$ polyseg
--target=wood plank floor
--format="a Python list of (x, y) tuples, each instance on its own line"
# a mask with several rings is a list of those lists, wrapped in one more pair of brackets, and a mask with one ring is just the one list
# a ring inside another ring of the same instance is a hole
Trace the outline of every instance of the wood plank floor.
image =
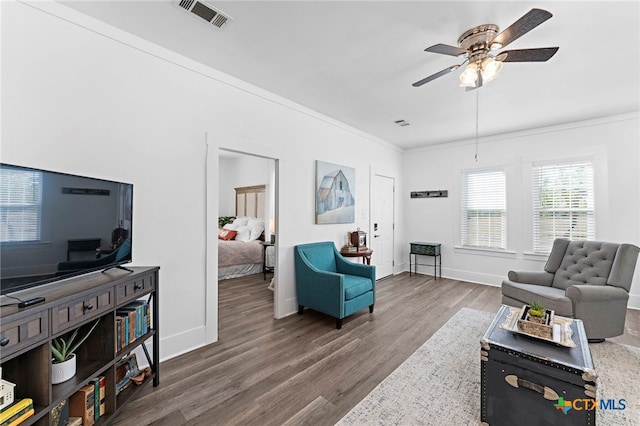
[[(335, 319), (308, 310), (302, 315), (293, 315), (281, 320), (273, 320), (272, 293), (260, 275), (222, 281), (219, 286), (219, 342), (164, 362), (161, 366), (161, 385), (157, 388), (148, 387), (141, 398), (131, 402), (116, 418), (114, 424), (195, 425), (333, 425), (406, 359), (461, 308), (466, 307), (495, 313), (500, 305), (500, 288), (446, 279), (433, 280), (430, 276), (404, 274), (378, 281), (375, 311), (372, 315), (365, 309), (346, 319), (341, 330), (335, 330)], [(628, 310), (625, 335), (610, 340), (640, 347), (640, 311)]]

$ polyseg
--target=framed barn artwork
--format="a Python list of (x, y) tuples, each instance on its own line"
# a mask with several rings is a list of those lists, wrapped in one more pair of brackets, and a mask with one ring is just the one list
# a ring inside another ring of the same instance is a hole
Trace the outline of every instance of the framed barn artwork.
[(316, 162), (316, 210), (315, 212), (316, 224), (354, 223), (355, 219), (355, 169), (350, 167), (338, 165), (318, 160)]

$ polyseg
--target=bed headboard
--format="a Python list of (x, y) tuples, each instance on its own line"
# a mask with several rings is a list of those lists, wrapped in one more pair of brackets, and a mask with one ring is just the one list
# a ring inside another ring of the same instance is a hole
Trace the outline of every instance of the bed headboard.
[(265, 219), (266, 197), (266, 185), (257, 185), (255, 186), (251, 186), (234, 188), (236, 195), (236, 201), (235, 206), (236, 216), (247, 216)]

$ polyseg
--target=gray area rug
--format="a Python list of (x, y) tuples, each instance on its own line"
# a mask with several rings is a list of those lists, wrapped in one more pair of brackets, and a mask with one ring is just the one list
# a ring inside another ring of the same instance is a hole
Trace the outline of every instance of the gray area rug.
[[(495, 315), (463, 307), (424, 344), (336, 424), (343, 426), (356, 425), (478, 425), (480, 421), (480, 340)], [(600, 425), (640, 425), (640, 348), (607, 342), (590, 345), (592, 356), (598, 377), (598, 399), (625, 399), (627, 408), (623, 411), (601, 410), (597, 412), (596, 422)]]

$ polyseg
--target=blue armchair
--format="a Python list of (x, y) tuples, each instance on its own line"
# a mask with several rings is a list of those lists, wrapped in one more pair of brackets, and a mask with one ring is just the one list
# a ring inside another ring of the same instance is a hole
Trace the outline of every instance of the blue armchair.
[(364, 265), (351, 262), (345, 259), (336, 248), (333, 242), (319, 242), (295, 246), (295, 270), (297, 297), (299, 309), (298, 314), (302, 315), (305, 307), (321, 312), (336, 318), (336, 329), (342, 329), (342, 319), (368, 306), (371, 314), (374, 310), (376, 277), (375, 272), (375, 266)]

